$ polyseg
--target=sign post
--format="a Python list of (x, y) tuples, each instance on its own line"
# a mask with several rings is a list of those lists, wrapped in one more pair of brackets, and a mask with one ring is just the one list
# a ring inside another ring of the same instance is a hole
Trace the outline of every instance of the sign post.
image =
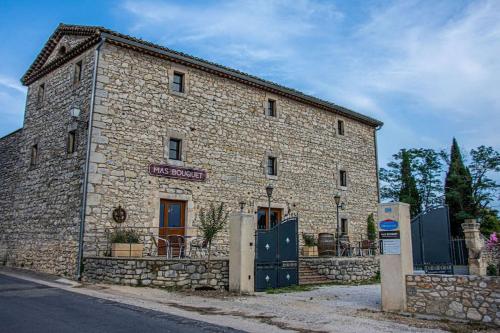
[(380, 261), (381, 278), (382, 300), (382, 311), (406, 311), (406, 275), (413, 273), (413, 263), (411, 237), (411, 233), (409, 204), (399, 203), (385, 203), (379, 205), (378, 214), (378, 226), (381, 252)]

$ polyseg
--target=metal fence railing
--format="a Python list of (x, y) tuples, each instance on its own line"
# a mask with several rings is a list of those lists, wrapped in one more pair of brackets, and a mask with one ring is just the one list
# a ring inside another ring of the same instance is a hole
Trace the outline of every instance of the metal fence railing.
[[(308, 235), (314, 237), (316, 243), (318, 247), (318, 255), (320, 256), (325, 255), (339, 257), (355, 257), (374, 256), (379, 254), (379, 242), (376, 240), (370, 241), (365, 233), (341, 233), (338, 239), (335, 232), (333, 233), (329, 233), (332, 237), (332, 241), (331, 245), (319, 244), (318, 234), (310, 233), (302, 233), (302, 235)], [(303, 244), (304, 240), (301, 240), (301, 244)]]

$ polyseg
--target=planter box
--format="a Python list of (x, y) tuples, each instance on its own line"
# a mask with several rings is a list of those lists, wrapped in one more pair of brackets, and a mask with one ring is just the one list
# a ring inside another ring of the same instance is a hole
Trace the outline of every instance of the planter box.
[(303, 246), (302, 249), (302, 255), (305, 256), (318, 256), (318, 247), (316, 246)]
[(112, 257), (142, 257), (144, 246), (143, 244), (139, 244), (119, 243), (114, 243), (112, 244), (111, 253)]

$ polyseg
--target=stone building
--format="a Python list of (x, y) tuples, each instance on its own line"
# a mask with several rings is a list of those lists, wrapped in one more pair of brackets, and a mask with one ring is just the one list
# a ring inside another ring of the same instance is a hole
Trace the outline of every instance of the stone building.
[[(377, 210), (378, 196), (376, 132), (383, 124), (379, 121), (337, 105), (244, 73), (100, 27), (59, 25), (21, 80), (28, 88), (23, 128), (0, 139), (0, 262), (63, 275), (70, 275), (76, 272), (82, 231), (84, 230), (83, 255), (104, 255), (107, 244), (106, 231), (119, 225), (113, 220), (113, 211), (120, 205), (128, 215), (121, 226), (157, 230), (161, 225), (188, 236), (197, 235), (197, 212), (211, 203), (224, 202), (232, 210), (240, 209), (239, 202), (245, 202), (245, 209), (255, 213), (256, 227), (266, 228), (291, 212), (298, 213), (300, 220), (300, 232), (333, 232), (336, 225), (336, 209), (333, 196), (340, 192), (345, 206), (341, 213), (343, 231), (353, 237), (366, 232), (366, 217)], [(265, 188), (270, 182), (274, 187), (271, 218), (267, 216), (267, 200)], [(219, 249), (226, 249), (226, 239), (223, 234), (219, 240)]]

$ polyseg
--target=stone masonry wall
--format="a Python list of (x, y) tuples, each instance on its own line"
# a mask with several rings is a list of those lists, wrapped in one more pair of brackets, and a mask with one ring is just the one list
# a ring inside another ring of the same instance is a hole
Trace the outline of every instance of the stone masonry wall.
[[(238, 209), (238, 201), (246, 201), (246, 210), (253, 213), (261, 206), (267, 207), (266, 185), (271, 182), (275, 185), (272, 203), (273, 207), (284, 208), (284, 215), (291, 210), (300, 215), (300, 230), (314, 233), (334, 231), (335, 212), (333, 195), (340, 190), (347, 207), (340, 215), (349, 219), (349, 231), (352, 237), (358, 233), (365, 233), (367, 216), (377, 210), (377, 186), (374, 139), (375, 128), (356, 121), (282, 97), (270, 95), (261, 90), (199, 70), (180, 66), (159, 58), (109, 44), (104, 44), (98, 70), (94, 130), (92, 140), (90, 187), (88, 201), (86, 227), (86, 255), (100, 255), (106, 247), (105, 230), (117, 226), (112, 217), (112, 210), (119, 205), (127, 209), (128, 217), (123, 227), (145, 227), (154, 228), (158, 227), (160, 198), (182, 200), (187, 201), (187, 234), (197, 234), (196, 216), (201, 208), (207, 208), (211, 202), (225, 202), (232, 211)], [(156, 177), (148, 174), (149, 163), (171, 163), (164, 151), (170, 137), (183, 139), (183, 161), (174, 164), (207, 170), (207, 182), (196, 182)], [(185, 72), (186, 92), (182, 94), (170, 91), (169, 78), (175, 69)], [(272, 180), (263, 172), (267, 153), (278, 158), (278, 177)], [(268, 96), (277, 100), (278, 118), (264, 115), (264, 106)], [(338, 172), (341, 168), (348, 172), (348, 186), (344, 188), (338, 185)], [(336, 134), (336, 121), (341, 118), (345, 121), (345, 136)], [(218, 241), (219, 250), (227, 247), (227, 230)]]
[(466, 276), (434, 275), (407, 275), (406, 280), (407, 302), (408, 311), (412, 313), (435, 315), (457, 319), (493, 324), (500, 327), (500, 277)]
[[(86, 147), (89, 108), (94, 60), (94, 49), (87, 52), (56, 69), (30, 85), (28, 89), (23, 130), (15, 134), (16, 143), (11, 146), (9, 154), (3, 150), (4, 142), (13, 139), (12, 135), (0, 140), (0, 185), (1, 196), (0, 203), (0, 264), (18, 266), (54, 274), (72, 276), (75, 272), (78, 243), (79, 217), (82, 197), (81, 193)], [(77, 151), (73, 154), (67, 154), (67, 138), (69, 130), (77, 130)], [(78, 84), (73, 84), (74, 63), (83, 59), (82, 81)], [(36, 166), (30, 166), (31, 146), (38, 144), (38, 158)], [(41, 83), (45, 84), (45, 94), (42, 102), (38, 102), (38, 93)], [(73, 119), (70, 115), (70, 109), (75, 107), (81, 110), (79, 119)], [(16, 173), (3, 173), (5, 166)]]
[(84, 261), (84, 280), (94, 282), (105, 282), (125, 285), (138, 286), (153, 286), (169, 288), (194, 289), (196, 288), (211, 287), (217, 289), (228, 289), (229, 283), (229, 261), (226, 259), (211, 260), (210, 271), (208, 268), (206, 260), (186, 259), (170, 259), (166, 260), (150, 258), (117, 258), (87, 257)]
[(347, 282), (369, 280), (374, 279), (379, 274), (380, 270), (379, 257), (357, 257), (353, 258), (319, 257), (300, 257), (300, 264), (308, 267), (318, 272), (318, 274), (326, 276), (329, 279), (333, 281)]

